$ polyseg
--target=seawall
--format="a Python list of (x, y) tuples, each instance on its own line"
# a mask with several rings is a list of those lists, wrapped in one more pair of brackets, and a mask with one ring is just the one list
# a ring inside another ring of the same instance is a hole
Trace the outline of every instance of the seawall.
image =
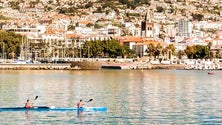
[(70, 65), (72, 64), (68, 63), (64, 63), (66, 64), (0, 64), (0, 70), (67, 70), (71, 68)]
[[(137, 62), (131, 63), (123, 63), (109, 62), (91, 61), (72, 61), (74, 62), (64, 63), (51, 63), (33, 64), (0, 64), (0, 70), (91, 70), (110, 69), (119, 69), (138, 70), (142, 69), (146, 70), (153, 69), (167, 69), (172, 70), (170, 69), (183, 70), (195, 70), (195, 68), (191, 68), (190, 69), (191, 65), (181, 64), (159, 64), (141, 63)], [(221, 70), (222, 65), (219, 65), (217, 66), (221, 68), (214, 69), (217, 70)], [(202, 69), (206, 69), (204, 68), (197, 68), (198, 70)]]

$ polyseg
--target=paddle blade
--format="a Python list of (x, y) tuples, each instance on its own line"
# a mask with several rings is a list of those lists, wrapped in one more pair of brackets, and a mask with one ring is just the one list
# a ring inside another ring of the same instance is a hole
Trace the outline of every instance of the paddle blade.
[(94, 100), (92, 99), (91, 99), (86, 102), (90, 102)]
[(34, 100), (35, 100), (39, 97), (37, 95)]

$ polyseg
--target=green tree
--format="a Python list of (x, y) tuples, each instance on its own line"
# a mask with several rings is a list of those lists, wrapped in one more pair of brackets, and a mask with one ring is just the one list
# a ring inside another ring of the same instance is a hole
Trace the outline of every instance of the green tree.
[(73, 25), (69, 25), (68, 28), (68, 30), (74, 30), (75, 28), (75, 26)]
[(154, 55), (155, 49), (155, 47), (153, 43), (149, 44), (148, 45), (146, 51), (148, 54), (148, 56), (153, 57), (154, 57), (155, 53)]
[(91, 27), (95, 25), (91, 23), (89, 23), (85, 25), (87, 26), (85, 27)]
[(189, 59), (199, 59), (208, 58), (210, 53), (208, 52), (210, 52), (208, 47), (206, 46), (201, 45), (198, 45), (194, 46), (186, 46), (188, 47), (184, 50), (186, 54)]
[(180, 50), (177, 52), (177, 56), (179, 59), (183, 59), (182, 58), (185, 54), (186, 53), (182, 50)]
[(194, 14), (192, 13), (193, 20), (198, 20), (199, 21), (203, 20), (204, 16), (203, 14)]
[(157, 6), (156, 9), (157, 12), (160, 13), (164, 12), (165, 11), (163, 7)]
[(187, 56), (189, 59), (193, 59), (195, 52), (195, 50), (193, 46), (187, 46), (185, 50), (184, 51)]
[(172, 53), (172, 55), (176, 55), (176, 46), (175, 48), (174, 44), (170, 44), (166, 47), (165, 48), (165, 49), (170, 50)]
[(154, 55), (155, 53), (155, 57), (159, 57), (163, 49), (163, 47), (159, 44), (161, 43), (158, 43), (155, 50)]
[(89, 8), (93, 6), (93, 2), (88, 2), (85, 6), (85, 8)]
[(196, 52), (194, 56), (194, 59), (200, 59), (207, 58), (209, 55), (209, 48), (207, 46), (198, 45), (194, 46), (196, 51)]
[(0, 31), (0, 48), (1, 56), (3, 56), (2, 53), (4, 53), (4, 57), (10, 59), (18, 57), (20, 54), (20, 49), (22, 38), (25, 37), (19, 34), (16, 34), (12, 32), (8, 32)]
[(212, 58), (213, 57), (213, 53), (211, 52), (212, 42), (209, 42), (207, 46), (210, 52), (209, 53), (208, 58)]
[(10, 1), (9, 4), (12, 9), (20, 10), (19, 9), (19, 2), (17, 1), (18, 2), (12, 1)]
[(120, 45), (118, 40), (112, 39), (108, 40), (106, 40), (86, 41), (84, 45), (83, 46), (82, 50), (83, 54), (83, 57), (107, 57), (116, 58), (118, 56), (126, 57), (130, 57), (134, 56), (135, 52), (127, 47), (126, 46), (122, 46)]
[(146, 52), (148, 53), (148, 56), (153, 57), (156, 59), (158, 57), (159, 57), (163, 49), (163, 48), (160, 44), (159, 42), (156, 46), (152, 43), (150, 44), (148, 44)]

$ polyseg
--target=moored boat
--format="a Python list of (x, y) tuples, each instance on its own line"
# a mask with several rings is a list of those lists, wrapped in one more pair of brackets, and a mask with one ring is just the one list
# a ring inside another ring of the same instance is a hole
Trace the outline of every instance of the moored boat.
[(213, 72), (208, 72), (208, 74), (212, 75), (216, 74)]

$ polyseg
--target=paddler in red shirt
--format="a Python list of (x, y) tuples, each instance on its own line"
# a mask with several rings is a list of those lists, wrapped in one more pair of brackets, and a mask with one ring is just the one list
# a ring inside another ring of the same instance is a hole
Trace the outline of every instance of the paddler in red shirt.
[(25, 104), (25, 108), (32, 108), (32, 106), (29, 99), (28, 99), (26, 103)]

